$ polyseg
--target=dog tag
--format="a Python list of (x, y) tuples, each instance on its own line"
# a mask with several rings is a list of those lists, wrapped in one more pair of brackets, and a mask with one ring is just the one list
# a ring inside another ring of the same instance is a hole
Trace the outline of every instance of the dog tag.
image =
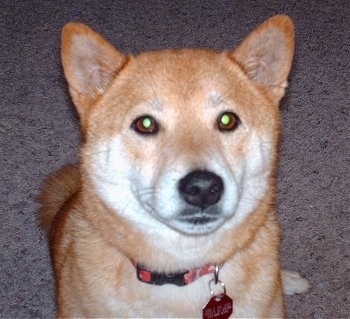
[(225, 294), (220, 294), (222, 295), (213, 296), (208, 302), (203, 309), (203, 319), (227, 319), (232, 314), (233, 310), (233, 301), (230, 297)]

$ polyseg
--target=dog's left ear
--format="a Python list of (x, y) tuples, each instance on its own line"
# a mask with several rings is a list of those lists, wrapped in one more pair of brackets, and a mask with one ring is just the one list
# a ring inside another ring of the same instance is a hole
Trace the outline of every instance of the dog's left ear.
[(288, 16), (282, 15), (277, 15), (266, 21), (250, 34), (231, 54), (234, 60), (240, 64), (244, 71), (255, 84), (263, 88), (270, 98), (277, 104), (283, 96), (286, 88), (288, 84), (287, 79), (291, 66), (294, 52), (294, 29), (292, 21)]

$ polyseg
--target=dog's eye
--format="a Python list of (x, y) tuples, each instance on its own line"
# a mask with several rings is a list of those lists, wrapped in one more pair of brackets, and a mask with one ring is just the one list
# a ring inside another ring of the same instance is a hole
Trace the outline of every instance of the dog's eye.
[(217, 124), (220, 131), (232, 131), (236, 129), (240, 123), (240, 119), (239, 118), (235, 113), (231, 112), (223, 112), (218, 118)]
[(132, 127), (137, 133), (144, 134), (154, 134), (158, 132), (159, 126), (158, 128), (158, 124), (156, 121), (153, 117), (148, 115), (145, 115), (138, 118), (132, 123)]

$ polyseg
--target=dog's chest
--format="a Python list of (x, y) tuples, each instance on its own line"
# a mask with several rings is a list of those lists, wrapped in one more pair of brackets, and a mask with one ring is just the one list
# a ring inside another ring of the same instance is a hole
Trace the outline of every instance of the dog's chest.
[(210, 298), (210, 293), (208, 285), (210, 275), (208, 275), (186, 286), (180, 287), (170, 284), (166, 284), (162, 286), (151, 285), (140, 282), (135, 283), (126, 289), (124, 295), (119, 294), (115, 299), (114, 306), (117, 313), (122, 313), (129, 317), (139, 317), (141, 313), (143, 317), (201, 317), (203, 308)]

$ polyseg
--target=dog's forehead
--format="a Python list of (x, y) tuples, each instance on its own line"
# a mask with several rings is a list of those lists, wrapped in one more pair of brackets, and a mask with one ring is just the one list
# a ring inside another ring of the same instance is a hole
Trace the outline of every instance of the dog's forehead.
[(242, 81), (247, 83), (247, 80), (239, 66), (229, 59), (225, 53), (202, 49), (182, 49), (180, 50), (166, 50), (143, 53), (137, 56), (130, 57), (120, 74), (116, 78), (111, 90), (109, 90), (110, 98), (114, 100), (127, 97), (129, 101), (133, 104), (146, 101), (157, 101), (157, 107), (162, 104), (158, 101), (163, 101), (171, 99), (180, 103), (185, 102), (187, 103), (197, 99), (205, 100), (209, 105), (217, 106), (224, 98), (228, 92), (239, 91), (235, 94), (238, 98), (242, 91), (243, 86), (245, 91), (248, 85), (242, 85)]
[(204, 49), (180, 49), (176, 50), (166, 50), (147, 52), (135, 57), (133, 63), (142, 75), (148, 74), (152, 80), (152, 74), (155, 79), (161, 79), (169, 84), (176, 86), (186, 83), (186, 85), (202, 85), (204, 81), (214, 82), (213, 81), (230, 75), (232, 71), (231, 68), (234, 63), (228, 59), (226, 55), (221, 52), (216, 52), (212, 50)]

